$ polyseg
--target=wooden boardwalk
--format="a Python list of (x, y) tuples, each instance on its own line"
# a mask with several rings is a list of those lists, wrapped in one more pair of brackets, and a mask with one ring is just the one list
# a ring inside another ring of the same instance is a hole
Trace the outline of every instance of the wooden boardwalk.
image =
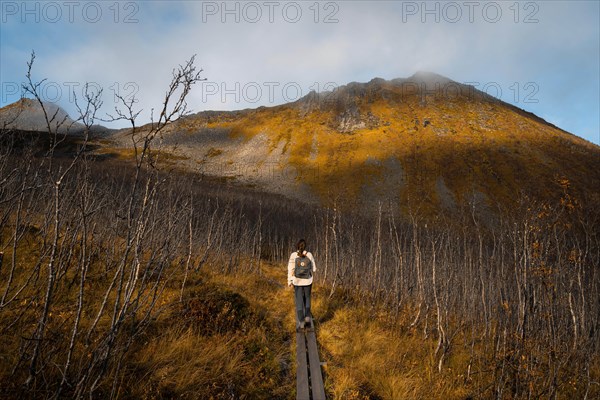
[(296, 331), (297, 352), (296, 356), (297, 370), (297, 400), (325, 400), (325, 394), (316, 338), (314, 328)]

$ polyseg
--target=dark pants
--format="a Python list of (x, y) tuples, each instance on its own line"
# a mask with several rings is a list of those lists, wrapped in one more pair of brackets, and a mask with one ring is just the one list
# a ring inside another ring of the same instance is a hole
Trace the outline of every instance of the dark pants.
[(310, 310), (311, 308), (311, 292), (312, 284), (307, 286), (294, 286), (295, 296), (295, 301), (298, 321), (303, 321), (306, 316), (311, 316)]

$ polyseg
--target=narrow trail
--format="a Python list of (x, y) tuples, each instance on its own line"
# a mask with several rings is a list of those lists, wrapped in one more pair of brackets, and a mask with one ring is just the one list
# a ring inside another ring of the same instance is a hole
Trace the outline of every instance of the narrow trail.
[[(296, 338), (296, 400), (322, 400), (326, 398), (325, 394), (321, 362), (319, 356), (315, 326), (298, 331), (294, 331), (297, 322), (295, 317), (294, 291), (285, 284), (287, 270), (279, 264), (266, 263), (261, 266), (260, 277), (254, 278), (252, 283), (240, 283), (236, 277), (220, 277), (242, 294), (268, 311), (272, 320), (279, 321), (283, 329), (289, 332), (295, 332), (291, 336)], [(290, 349), (293, 353), (292, 344), (290, 342)], [(318, 300), (313, 302), (319, 304)]]
[(296, 400), (325, 400), (325, 394), (321, 369), (321, 364), (318, 353), (316, 336), (314, 328), (308, 328), (296, 332), (296, 343), (297, 345), (296, 356), (297, 391)]

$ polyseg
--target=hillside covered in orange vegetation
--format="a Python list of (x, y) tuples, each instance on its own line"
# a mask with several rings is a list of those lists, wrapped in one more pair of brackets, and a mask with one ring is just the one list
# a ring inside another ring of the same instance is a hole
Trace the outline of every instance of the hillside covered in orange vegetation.
[[(525, 194), (533, 198), (545, 198), (561, 191), (557, 181), (566, 179), (577, 194), (597, 197), (600, 180), (600, 148), (543, 120), (535, 115), (496, 99), (474, 88), (431, 73), (418, 73), (409, 78), (392, 80), (374, 79), (367, 83), (352, 83), (327, 93), (311, 93), (298, 101), (278, 106), (231, 112), (208, 111), (188, 116), (170, 126), (163, 140), (163, 149), (177, 155), (178, 163), (189, 169), (226, 177), (310, 202), (347, 207), (373, 209), (381, 202), (403, 210), (448, 211), (475, 202), (491, 207), (510, 207), (514, 200)], [(114, 136), (125, 138), (127, 133)], [(125, 146), (128, 140), (119, 140)]]

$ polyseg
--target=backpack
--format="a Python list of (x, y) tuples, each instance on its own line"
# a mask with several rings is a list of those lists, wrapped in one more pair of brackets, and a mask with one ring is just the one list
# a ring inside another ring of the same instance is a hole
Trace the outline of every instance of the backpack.
[(308, 279), (312, 277), (312, 263), (310, 259), (304, 255), (296, 258), (295, 261), (294, 277), (302, 279)]

